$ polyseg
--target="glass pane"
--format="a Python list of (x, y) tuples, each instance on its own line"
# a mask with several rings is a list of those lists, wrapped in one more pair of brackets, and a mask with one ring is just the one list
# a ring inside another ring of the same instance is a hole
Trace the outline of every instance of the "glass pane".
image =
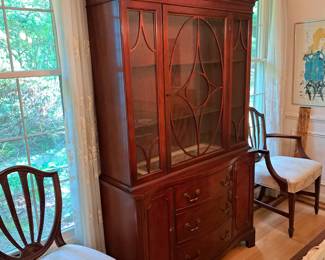
[(255, 89), (256, 81), (257, 66), (256, 62), (252, 62), (251, 64), (250, 77), (250, 95), (254, 95), (256, 92), (256, 87)]
[(46, 240), (48, 237), (50, 233), (53, 226), (54, 219), (55, 213), (55, 204), (56, 206), (54, 187), (52, 178), (44, 178), (45, 196), (45, 205), (44, 224), (44, 228), (42, 236), (42, 241)]
[(56, 167), (56, 171), (58, 171), (60, 181), (65, 181), (70, 179), (70, 174), (69, 169), (65, 167), (61, 168)]
[(130, 36), (129, 41), (131, 57), (132, 79), (132, 87), (135, 131), (136, 141), (137, 159), (138, 173), (139, 177), (156, 171), (160, 169), (159, 144), (158, 119), (157, 98), (156, 56), (155, 27), (155, 13), (147, 11), (137, 11), (129, 10), (128, 14), (129, 18), (129, 28)]
[(4, 11), (0, 10), (0, 72), (10, 71), (11, 70), (9, 57), (9, 53), (7, 43), (7, 38), (6, 34), (4, 21), (3, 12)]
[(8, 180), (11, 192), (18, 217), (27, 241), (27, 242), (31, 242), (29, 224), (26, 204), (20, 179), (18, 173), (13, 173), (8, 176)]
[(10, 39), (11, 48), (13, 57), (14, 69), (15, 71), (26, 70), (47, 70), (56, 69), (57, 67), (56, 49), (52, 25), (52, 14), (47, 12), (36, 12), (16, 10), (6, 10)]
[(224, 26), (224, 19), (175, 15), (169, 15), (168, 41), (169, 45), (169, 57), (170, 65), (169, 69), (172, 92), (168, 97), (171, 109), (170, 119), (171, 133), (171, 147), (172, 153), (171, 157), (172, 164), (174, 164), (221, 149), (221, 121), (223, 110), (222, 104), (223, 72)]
[[(16, 228), (12, 217), (10, 213), (9, 207), (6, 201), (5, 197), (4, 192), (1, 186), (0, 187), (0, 215), (2, 219), (10, 233), (18, 244), (23, 247), (23, 243), (21, 240), (18, 232)], [(0, 250), (5, 252), (9, 252), (15, 250), (16, 248), (6, 239), (4, 234), (0, 231)], [(17, 183), (17, 180), (13, 180), (11, 179), (13, 178), (9, 179), (9, 183), (13, 186), (17, 186), (18, 189), (19, 182), (19, 178)], [(14, 191), (11, 191), (11, 194), (14, 195)], [(15, 201), (18, 196), (17, 197), (13, 197)]]
[(61, 183), (61, 189), (63, 205), (62, 212), (61, 225), (61, 229), (64, 230), (69, 228), (74, 225), (73, 210), (71, 191), (70, 186), (70, 182), (68, 181), (64, 181), (66, 182)]
[(253, 11), (252, 29), (252, 58), (257, 58), (258, 54), (258, 42), (259, 36), (258, 38), (259, 26), (259, 12), (258, 14), (259, 8), (259, 3), (258, 0), (255, 4)]
[(12, 141), (4, 142), (0, 143), (0, 170), (2, 170), (8, 167), (16, 165), (24, 165), (28, 164), (26, 152), (25, 144), (23, 140), (19, 140), (17, 141)]
[(48, 131), (57, 131), (64, 128), (64, 121), (59, 76), (53, 76), (51, 77), (30, 78), (20, 79), (19, 82), (22, 96), (25, 120), (26, 130), (28, 135), (36, 133), (42, 133)]
[(0, 79), (0, 139), (4, 139), (14, 137), (23, 136), (23, 131), (21, 121), (20, 108), (17, 88), (16, 84), (16, 80), (8, 79)]
[(9, 7), (28, 8), (47, 9), (51, 8), (50, 7), (50, 3), (49, 0), (4, 0), (4, 2), (5, 6)]
[(65, 145), (65, 133), (58, 134), (48, 134), (32, 137), (29, 138), (29, 144), (31, 159), (31, 165), (39, 169), (47, 171), (55, 170), (62, 167), (67, 167), (68, 163), (67, 155)]
[(231, 143), (236, 144), (246, 140), (245, 134), (245, 112), (246, 90), (247, 58), (248, 52), (247, 54), (248, 41), (247, 37), (248, 31), (248, 20), (235, 20), (234, 25), (234, 39), (232, 69), (232, 126)]

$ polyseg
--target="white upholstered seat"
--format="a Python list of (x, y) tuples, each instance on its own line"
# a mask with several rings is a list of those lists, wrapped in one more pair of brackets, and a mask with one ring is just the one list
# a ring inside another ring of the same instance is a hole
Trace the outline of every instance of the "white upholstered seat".
[(113, 260), (115, 259), (111, 257), (93, 249), (78, 245), (70, 244), (68, 244), (58, 248), (54, 251), (40, 258), (42, 260)]
[[(279, 176), (286, 179), (288, 183), (288, 192), (295, 193), (299, 191), (304, 189), (309, 186), (321, 175), (322, 171), (322, 164), (316, 161), (307, 159), (291, 157), (281, 156), (275, 156), (271, 158), (272, 166), (276, 171)], [(263, 160), (255, 164), (255, 183), (270, 188), (277, 190), (280, 190), (279, 186), (275, 180), (270, 174), (267, 168), (264, 160)]]

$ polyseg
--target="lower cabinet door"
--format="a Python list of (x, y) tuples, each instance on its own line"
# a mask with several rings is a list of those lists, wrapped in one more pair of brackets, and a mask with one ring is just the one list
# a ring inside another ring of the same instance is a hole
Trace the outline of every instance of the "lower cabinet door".
[(234, 221), (235, 223), (234, 236), (241, 232), (245, 231), (252, 227), (253, 223), (253, 191), (254, 169), (254, 159), (252, 156), (248, 156), (240, 160), (235, 164), (235, 183), (234, 187), (235, 191), (234, 190), (235, 195), (234, 197), (235, 217)]
[(172, 192), (167, 191), (167, 192), (153, 197), (148, 204), (146, 208), (146, 215), (147, 221), (146, 230), (148, 242), (148, 246), (147, 251), (149, 255), (149, 260), (166, 260), (171, 259), (171, 246), (172, 236), (173, 230), (171, 220), (172, 222), (171, 214), (173, 209), (172, 202)]

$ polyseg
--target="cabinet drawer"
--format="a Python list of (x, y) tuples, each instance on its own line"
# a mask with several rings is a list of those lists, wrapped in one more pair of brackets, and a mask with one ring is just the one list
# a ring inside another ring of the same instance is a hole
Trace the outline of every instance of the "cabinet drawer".
[(212, 175), (198, 179), (175, 186), (175, 202), (176, 210), (178, 210), (200, 204), (200, 203), (205, 201), (211, 198), (216, 198), (226, 196), (224, 195), (230, 196), (229, 192), (231, 192), (232, 180), (231, 172), (231, 168), (227, 168)]
[(213, 232), (211, 232), (204, 236), (198, 238), (192, 241), (190, 241), (176, 248), (176, 260), (210, 260), (214, 259), (219, 255), (221, 250), (225, 249), (231, 240), (231, 221), (227, 221), (227, 222), (223, 224), (220, 228)]
[(184, 211), (176, 215), (176, 228), (177, 242), (181, 243), (187, 240), (192, 239), (209, 232), (217, 229), (221, 224), (225, 222), (231, 217), (232, 209), (232, 205), (225, 196), (219, 200), (211, 200), (197, 207), (192, 208)]

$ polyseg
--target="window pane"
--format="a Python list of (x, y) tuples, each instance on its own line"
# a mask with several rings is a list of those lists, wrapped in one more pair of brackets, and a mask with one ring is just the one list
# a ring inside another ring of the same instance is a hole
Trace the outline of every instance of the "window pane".
[(250, 104), (249, 102), (250, 107), (254, 107), (255, 101), (255, 97), (256, 96), (252, 95), (250, 97)]
[(27, 70), (47, 70), (56, 69), (57, 67), (56, 51), (52, 25), (52, 14), (47, 12), (35, 12), (15, 10), (7, 10), (7, 19), (10, 37), (10, 42), (12, 51), (14, 67), (14, 71)]
[(28, 78), (19, 80), (22, 95), (26, 128), (27, 134), (42, 133), (50, 131), (52, 132), (64, 129), (64, 124), (61, 94), (59, 76), (54, 76), (52, 77)]
[(60, 181), (65, 181), (70, 179), (70, 173), (68, 168), (64, 167), (62, 168), (56, 168), (56, 171), (58, 171)]
[(0, 143), (0, 170), (2, 170), (6, 168), (11, 166), (18, 165), (26, 164), (28, 163), (27, 158), (25, 144), (23, 140), (20, 140), (16, 141), (4, 142)]
[(258, 31), (259, 23), (258, 25), (259, 15), (259, 2), (256, 2), (255, 6), (254, 7), (253, 13), (252, 28), (252, 58), (256, 58), (257, 57), (258, 47)]
[(54, 189), (53, 182), (51, 178), (44, 178), (45, 194), (45, 201), (44, 228), (42, 236), (43, 241), (48, 238), (49, 235), (53, 226), (54, 219), (55, 213), (55, 194)]
[(9, 53), (7, 46), (7, 40), (4, 22), (3, 12), (4, 11), (0, 10), (0, 72), (9, 71), (11, 70), (10, 66)]
[[(4, 192), (1, 186), (0, 187), (0, 215), (2, 219), (10, 233), (18, 244), (23, 247), (23, 243), (21, 240), (18, 232), (15, 226), (14, 222), (10, 213), (10, 210), (5, 198)], [(0, 247), (0, 251), (8, 252), (12, 251), (16, 249), (6, 238), (4, 234), (0, 231), (0, 242), (1, 240)], [(12, 185), (12, 180), (9, 180), (10, 185)], [(14, 200), (18, 199), (15, 195)], [(12, 196), (14, 194), (12, 190), (11, 192)]]
[(29, 138), (29, 143), (31, 159), (31, 164), (32, 166), (45, 171), (52, 170), (63, 167), (67, 166), (68, 162), (67, 161), (67, 157), (65, 145), (65, 133), (59, 133), (57, 134), (48, 134), (32, 137)]
[(62, 210), (61, 229), (64, 230), (71, 227), (74, 223), (72, 201), (70, 186), (70, 181), (66, 181), (62, 183), (61, 182), (61, 187), (63, 206)]
[(265, 81), (264, 77), (265, 65), (263, 62), (258, 62), (256, 65), (256, 71), (255, 82), (256, 80), (255, 88), (256, 86), (255, 94), (263, 94), (265, 92), (264, 79)]
[(32, 8), (45, 9), (49, 9), (50, 7), (50, 5), (49, 0), (5, 0), (4, 2), (5, 6), (15, 7), (26, 8)]
[(254, 62), (251, 63), (250, 79), (250, 95), (254, 95), (255, 93), (256, 76), (256, 63)]
[(19, 100), (17, 90), (16, 84), (16, 80), (6, 79), (0, 79), (0, 140), (3, 139), (20, 136), (23, 136), (23, 133), (21, 121)]

